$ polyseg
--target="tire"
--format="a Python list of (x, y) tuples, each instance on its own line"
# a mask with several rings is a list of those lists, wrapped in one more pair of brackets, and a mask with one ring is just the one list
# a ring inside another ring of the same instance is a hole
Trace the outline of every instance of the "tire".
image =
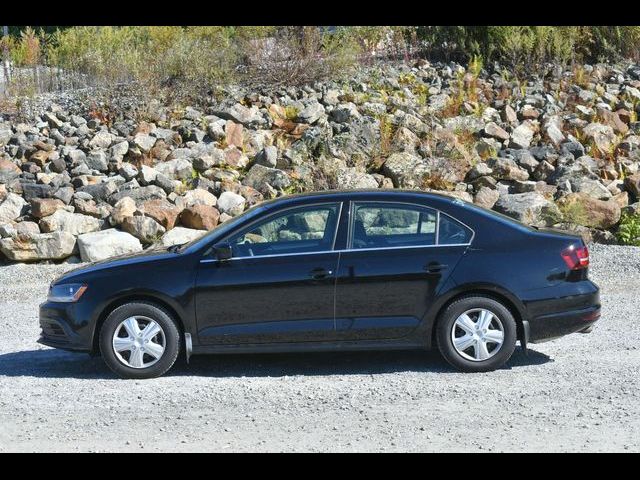
[(108, 367), (120, 377), (134, 379), (143, 379), (159, 377), (168, 371), (174, 364), (180, 351), (181, 335), (176, 322), (166, 310), (154, 304), (140, 301), (128, 303), (118, 307), (111, 312), (104, 322), (100, 330), (99, 343), (101, 354)]
[[(492, 371), (504, 365), (509, 359), (514, 351), (517, 338), (517, 328), (515, 319), (509, 309), (498, 301), (490, 297), (478, 295), (471, 295), (456, 300), (439, 316), (436, 329), (437, 341), (440, 352), (447, 362), (457, 369), (466, 372), (483, 372)], [(503, 342), (499, 343), (500, 336), (501, 332)], [(490, 312), (490, 316), (482, 312)]]

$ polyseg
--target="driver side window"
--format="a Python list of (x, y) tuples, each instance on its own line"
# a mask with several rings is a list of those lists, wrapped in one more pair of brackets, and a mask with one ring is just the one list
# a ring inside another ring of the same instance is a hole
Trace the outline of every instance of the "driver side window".
[(235, 258), (279, 254), (286, 254), (327, 251), (332, 250), (339, 213), (339, 204), (324, 204), (290, 209), (270, 217), (266, 220), (250, 226), (241, 232), (233, 236), (229, 240)]

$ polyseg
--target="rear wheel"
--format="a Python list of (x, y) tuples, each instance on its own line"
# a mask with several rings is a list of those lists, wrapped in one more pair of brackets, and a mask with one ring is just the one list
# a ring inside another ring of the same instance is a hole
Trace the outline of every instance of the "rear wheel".
[(99, 341), (101, 353), (105, 362), (114, 372), (122, 377), (141, 379), (158, 377), (170, 369), (175, 362), (180, 349), (180, 333), (175, 321), (168, 312), (158, 306), (144, 302), (132, 302), (121, 306), (112, 311), (107, 318), (101, 328)]
[(502, 366), (511, 356), (514, 350), (517, 337), (517, 331), (515, 319), (507, 307), (493, 298), (473, 295), (461, 298), (453, 302), (441, 315), (438, 321), (436, 334), (440, 351), (445, 359), (453, 366), (460, 370), (470, 372), (484, 372), (494, 370)]

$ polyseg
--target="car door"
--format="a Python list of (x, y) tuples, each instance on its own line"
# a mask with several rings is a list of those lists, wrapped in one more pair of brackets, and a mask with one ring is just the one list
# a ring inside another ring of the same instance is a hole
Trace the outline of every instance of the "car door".
[(334, 311), (334, 293), (338, 254), (334, 250), (337, 226), (342, 206), (341, 201), (293, 207), (274, 213), (229, 235), (226, 239), (232, 250), (232, 257), (227, 260), (217, 260), (210, 256), (200, 261), (196, 290), (196, 310), (199, 340), (203, 344), (253, 344), (331, 340), (335, 338)]
[(336, 319), (337, 337), (341, 340), (368, 340), (401, 338), (417, 328), (439, 288), (444, 284), (470, 242), (473, 234), (469, 228), (436, 210), (419, 205), (394, 202), (352, 202), (349, 214), (350, 220), (346, 251), (342, 252), (337, 276), (336, 297)]

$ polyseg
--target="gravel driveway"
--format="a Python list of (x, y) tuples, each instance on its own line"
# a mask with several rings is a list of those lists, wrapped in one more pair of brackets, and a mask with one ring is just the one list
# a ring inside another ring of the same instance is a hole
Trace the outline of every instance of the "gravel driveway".
[(640, 248), (592, 245), (592, 262), (591, 277), (602, 287), (603, 317), (591, 335), (576, 334), (551, 342), (532, 346), (526, 358), (518, 348), (506, 369), (484, 374), (462, 374), (451, 371), (437, 353), (401, 352), (194, 357), (190, 365), (179, 364), (161, 379), (142, 381), (116, 379), (99, 358), (49, 349), (34, 343), (38, 335), (37, 306), (45, 297), (48, 283), (69, 266), (19, 265), (0, 267), (0, 451), (163, 451), (170, 450), (223, 451), (581, 451), (640, 450)]

